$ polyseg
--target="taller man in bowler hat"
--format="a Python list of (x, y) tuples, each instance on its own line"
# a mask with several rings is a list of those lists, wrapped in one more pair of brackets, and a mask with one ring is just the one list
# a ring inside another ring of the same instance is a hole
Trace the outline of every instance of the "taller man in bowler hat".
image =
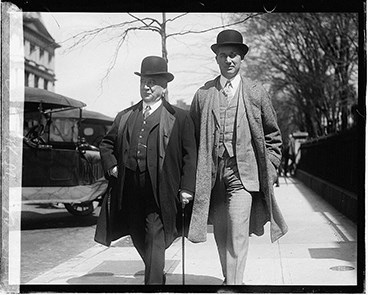
[[(130, 234), (134, 245), (145, 264), (145, 284), (164, 284), (165, 249), (169, 247), (178, 235), (176, 220), (181, 203), (187, 204), (193, 197), (195, 184), (196, 157), (197, 153), (194, 134), (194, 127), (188, 112), (170, 105), (164, 98), (168, 83), (175, 78), (168, 70), (166, 61), (161, 57), (149, 56), (142, 60), (141, 72), (135, 72), (140, 78), (140, 93), (142, 100), (135, 105), (118, 113), (110, 130), (99, 145), (103, 168), (110, 181), (113, 185), (109, 210), (108, 232), (103, 244), (109, 245), (111, 241)], [(97, 224), (96, 237), (103, 236), (99, 231), (103, 231), (107, 226), (101, 222)]]
[(202, 242), (206, 240), (208, 216), (214, 227), (214, 233), (224, 278), (224, 285), (241, 285), (243, 280), (250, 234), (263, 235), (265, 222), (271, 221), (271, 242), (275, 241), (288, 231), (274, 196), (273, 185), (277, 177), (277, 168), (280, 164), (282, 140), (274, 109), (267, 93), (261, 85), (247, 79), (241, 69), (244, 57), (248, 53), (248, 48), (239, 32), (234, 30), (224, 30), (218, 34), (216, 43), (210, 47), (216, 55), (216, 60), (221, 74), (213, 80), (208, 82), (196, 92), (190, 110), (195, 127), (195, 133), (198, 146), (198, 160), (195, 195), (188, 239), (194, 242)]

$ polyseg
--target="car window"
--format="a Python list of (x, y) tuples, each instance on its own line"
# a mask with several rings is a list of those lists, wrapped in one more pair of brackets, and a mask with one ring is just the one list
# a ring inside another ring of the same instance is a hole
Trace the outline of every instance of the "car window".
[(71, 142), (76, 143), (78, 139), (78, 120), (74, 119), (64, 118), (53, 118), (51, 123), (50, 126), (50, 141), (55, 142)]

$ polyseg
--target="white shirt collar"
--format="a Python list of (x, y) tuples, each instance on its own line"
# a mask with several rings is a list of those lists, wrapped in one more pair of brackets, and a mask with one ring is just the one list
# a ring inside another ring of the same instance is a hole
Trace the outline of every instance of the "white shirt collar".
[(146, 107), (148, 104), (151, 108), (151, 112), (149, 113), (153, 113), (156, 109), (158, 109), (162, 103), (162, 99), (160, 99), (156, 101), (151, 103), (145, 103), (147, 102), (143, 101), (143, 109), (144, 111)]
[(231, 82), (231, 83), (233, 90), (236, 90), (238, 87), (241, 79), (240, 76), (239, 72), (236, 76), (231, 79), (229, 79), (225, 78), (222, 74), (220, 77), (220, 83), (222, 87), (224, 87), (227, 81), (230, 80)]

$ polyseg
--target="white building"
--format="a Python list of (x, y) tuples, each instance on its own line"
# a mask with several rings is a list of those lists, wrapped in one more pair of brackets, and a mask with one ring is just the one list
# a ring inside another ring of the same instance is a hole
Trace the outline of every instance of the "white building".
[(39, 12), (25, 12), (23, 15), (24, 48), (25, 66), (25, 86), (45, 89), (51, 91), (55, 90), (54, 89), (56, 79), (55, 76), (55, 49), (60, 47), (51, 36), (44, 25)]

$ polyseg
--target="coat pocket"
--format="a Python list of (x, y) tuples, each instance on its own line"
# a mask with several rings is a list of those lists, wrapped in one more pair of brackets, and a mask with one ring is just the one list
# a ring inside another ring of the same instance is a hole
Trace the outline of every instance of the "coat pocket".
[(268, 172), (269, 180), (270, 181), (272, 185), (273, 184), (277, 181), (278, 174), (277, 172), (277, 168), (275, 166), (267, 156), (267, 168)]

